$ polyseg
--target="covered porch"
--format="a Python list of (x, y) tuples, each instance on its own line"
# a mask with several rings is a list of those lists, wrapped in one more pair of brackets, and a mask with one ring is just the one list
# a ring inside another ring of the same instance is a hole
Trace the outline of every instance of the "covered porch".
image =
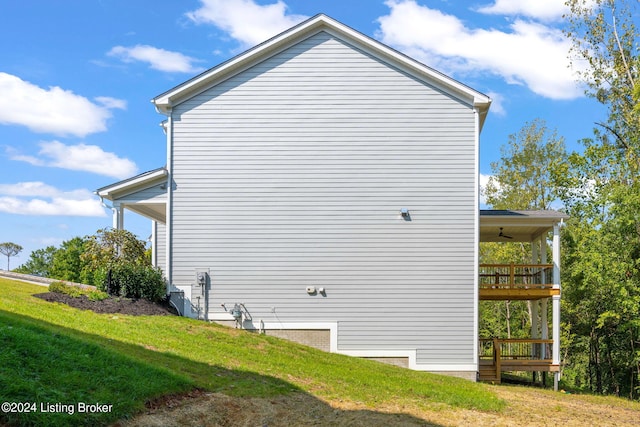
[[(531, 318), (531, 326), (530, 337), (525, 339), (515, 339), (507, 337), (480, 337), (478, 346), (479, 380), (501, 382), (501, 373), (513, 371), (538, 372), (554, 372), (554, 388), (557, 389), (560, 369), (560, 299), (561, 295), (560, 272), (560, 230), (568, 215), (555, 211), (480, 210), (480, 242), (522, 242), (531, 244), (530, 261), (526, 263), (492, 264), (480, 264), (478, 274), (478, 297), (480, 301), (526, 301), (530, 302)], [(551, 302), (551, 319), (549, 319), (548, 303)], [(549, 336), (549, 323), (551, 323), (551, 336)], [(549, 245), (552, 253), (548, 254)]]
[[(152, 220), (151, 240), (152, 248), (152, 259), (153, 265), (167, 271), (166, 258), (166, 232), (168, 171), (162, 167), (138, 175), (96, 190), (95, 194), (99, 196), (104, 206), (113, 210), (113, 229), (124, 229), (125, 217), (125, 209)], [(110, 207), (106, 202), (110, 201)]]

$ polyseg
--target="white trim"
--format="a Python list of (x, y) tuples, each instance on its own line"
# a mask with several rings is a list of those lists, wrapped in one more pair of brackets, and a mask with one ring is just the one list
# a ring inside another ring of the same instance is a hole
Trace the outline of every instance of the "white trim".
[(167, 200), (163, 200), (161, 199), (159, 200), (155, 198), (142, 200), (136, 199), (119, 198), (118, 197), (117, 202), (122, 204), (133, 205), (139, 204), (144, 205), (149, 205), (158, 204), (156, 205), (165, 204)]
[(446, 372), (465, 371), (478, 372), (478, 364), (417, 364), (417, 349), (410, 349), (374, 350), (339, 350), (337, 353), (354, 357), (369, 358), (385, 358), (389, 357), (400, 358), (408, 358), (408, 368), (413, 370), (422, 371), (441, 371)]
[[(328, 330), (330, 334), (330, 352), (354, 357), (369, 358), (408, 358), (408, 368), (413, 370), (422, 371), (460, 372), (464, 371), (473, 372), (477, 372), (478, 368), (478, 364), (417, 364), (417, 349), (390, 349), (350, 350), (338, 349), (338, 322), (282, 322), (264, 321), (258, 318), (255, 323), (259, 326), (254, 330), (288, 330), (292, 331), (307, 330)], [(231, 321), (235, 320), (229, 313), (210, 313), (207, 320), (214, 321)]]
[(166, 186), (167, 184), (165, 220), (166, 222), (165, 230), (166, 234), (165, 239), (165, 275), (167, 279), (168, 288), (172, 283), (172, 209), (173, 187), (172, 183), (173, 167), (172, 159), (173, 141), (173, 122), (171, 114), (171, 110), (169, 110), (166, 125), (167, 151)]
[(165, 112), (184, 100), (209, 87), (219, 80), (233, 75), (267, 56), (274, 54), (306, 37), (309, 37), (321, 31), (327, 31), (339, 36), (349, 42), (359, 44), (359, 48), (370, 51), (377, 56), (390, 60), (397, 66), (405, 68), (417, 77), (426, 78), (433, 84), (440, 85), (449, 92), (454, 92), (459, 96), (467, 99), (470, 104), (478, 109), (482, 108), (485, 116), (491, 102), (489, 97), (383, 44), (325, 15), (320, 14), (287, 30), (228, 61), (203, 73), (196, 77), (156, 97), (152, 101), (159, 110)]
[(552, 242), (553, 248), (552, 252), (553, 268), (553, 284), (560, 285), (560, 226), (557, 222), (553, 227), (553, 238)]
[(474, 250), (473, 273), (473, 353), (472, 357), (478, 362), (479, 356), (479, 274), (480, 270), (479, 255), (480, 231), (480, 173), (479, 169), (480, 121), (478, 107), (473, 109), (474, 115), (475, 134), (474, 137), (474, 183), (475, 187), (474, 196), (474, 204), (475, 208), (474, 219)]
[[(156, 171), (148, 174), (144, 174), (136, 178), (126, 180), (116, 183), (111, 186), (105, 187), (96, 192), (100, 197), (110, 197), (116, 192), (129, 188), (139, 186), (144, 184), (150, 187), (156, 184), (154, 183), (152, 184), (148, 182), (166, 176), (167, 172), (165, 169), (160, 169)], [(131, 193), (136, 191), (132, 190)]]
[[(264, 330), (329, 330), (330, 334), (330, 353), (340, 353), (338, 350), (338, 322), (277, 322), (257, 320), (260, 325), (260, 328)], [(232, 316), (228, 314), (229, 318), (224, 318), (210, 319), (213, 320), (235, 320)], [(226, 314), (228, 313), (214, 313), (213, 317), (221, 317), (215, 315)]]
[(113, 212), (113, 229), (120, 230), (124, 230), (124, 206), (119, 202), (114, 202), (112, 210)]

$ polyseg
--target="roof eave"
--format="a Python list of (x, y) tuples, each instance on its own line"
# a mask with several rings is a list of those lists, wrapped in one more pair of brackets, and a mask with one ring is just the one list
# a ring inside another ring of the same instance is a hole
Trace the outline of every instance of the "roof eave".
[(130, 193), (140, 188), (154, 183), (167, 176), (168, 174), (167, 168), (163, 167), (114, 183), (96, 190), (95, 194), (102, 198), (112, 200), (117, 193)]
[(250, 49), (243, 53), (183, 83), (156, 97), (151, 101), (161, 113), (168, 114), (174, 106), (193, 95), (243, 70), (265, 57), (286, 48), (297, 40), (307, 37), (322, 30), (342, 36), (348, 40), (353, 40), (370, 52), (391, 62), (399, 65), (411, 74), (420, 76), (425, 80), (438, 83), (442, 88), (464, 100), (479, 111), (481, 128), (492, 100), (487, 96), (390, 47), (367, 36), (323, 14), (319, 14)]

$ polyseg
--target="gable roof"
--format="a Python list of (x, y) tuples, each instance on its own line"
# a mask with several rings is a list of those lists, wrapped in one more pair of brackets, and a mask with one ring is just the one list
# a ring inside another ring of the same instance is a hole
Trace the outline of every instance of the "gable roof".
[(166, 177), (168, 173), (166, 167), (161, 167), (150, 171), (144, 172), (140, 174), (112, 184), (100, 188), (95, 191), (95, 194), (112, 201), (117, 198), (149, 187), (155, 185), (160, 182), (166, 181)]
[(322, 31), (327, 32), (337, 37), (419, 79), (439, 88), (445, 92), (467, 102), (479, 111), (481, 129), (489, 109), (491, 99), (487, 96), (369, 37), (323, 14), (319, 14), (250, 49), (239, 55), (151, 99), (160, 113), (168, 114), (172, 107), (274, 55), (301, 41)]

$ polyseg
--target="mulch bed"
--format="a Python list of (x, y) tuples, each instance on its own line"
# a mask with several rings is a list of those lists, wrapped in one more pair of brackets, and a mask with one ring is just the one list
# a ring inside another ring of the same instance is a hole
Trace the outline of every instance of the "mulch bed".
[(55, 292), (48, 292), (33, 295), (37, 297), (49, 302), (59, 302), (76, 308), (93, 311), (97, 313), (114, 313), (130, 315), (178, 315), (175, 309), (167, 302), (155, 303), (142, 299), (131, 299), (110, 297), (101, 301), (91, 301), (84, 295), (77, 297), (73, 297), (66, 294)]

